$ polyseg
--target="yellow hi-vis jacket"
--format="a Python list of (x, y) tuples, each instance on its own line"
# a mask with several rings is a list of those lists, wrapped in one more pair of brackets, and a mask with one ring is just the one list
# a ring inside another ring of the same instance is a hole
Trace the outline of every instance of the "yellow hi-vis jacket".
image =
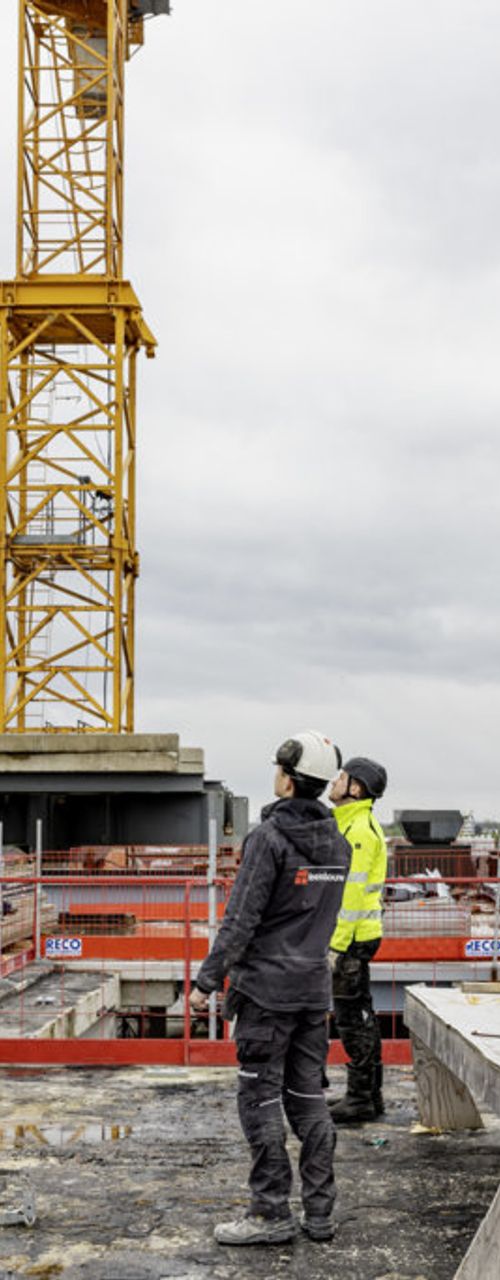
[(345, 883), (341, 905), (335, 930), (330, 941), (330, 947), (339, 952), (345, 952), (352, 942), (370, 941), (382, 936), (382, 894), (387, 871), (387, 851), (383, 829), (372, 814), (373, 799), (366, 799), (339, 805), (334, 812), (339, 831), (345, 836), (352, 847), (352, 856), (350, 870)]

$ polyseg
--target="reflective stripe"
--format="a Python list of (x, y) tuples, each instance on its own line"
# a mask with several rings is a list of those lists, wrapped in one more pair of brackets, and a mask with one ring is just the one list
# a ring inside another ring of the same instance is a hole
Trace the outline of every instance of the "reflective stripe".
[(347, 879), (347, 883), (356, 883), (365, 884), (368, 879), (368, 872), (353, 872), (348, 875)]
[(258, 1078), (259, 1074), (258, 1072), (247, 1071), (240, 1069), (237, 1073), (241, 1076), (251, 1078)]
[(291, 1094), (297, 1097), (313, 1099), (323, 1099), (323, 1093), (317, 1094), (313, 1094), (298, 1092), (292, 1089), (287, 1087), (286, 1092)]
[(367, 893), (382, 892), (385, 886), (385, 881), (378, 884), (371, 884), (367, 889)]
[(259, 1103), (259, 1107), (266, 1107), (270, 1105), (273, 1105), (277, 1103), (281, 1103), (281, 1097), (280, 1097), (273, 1099)]
[(339, 911), (338, 919), (351, 923), (355, 923), (361, 920), (381, 920), (381, 910), (357, 911), (350, 911), (343, 908)]

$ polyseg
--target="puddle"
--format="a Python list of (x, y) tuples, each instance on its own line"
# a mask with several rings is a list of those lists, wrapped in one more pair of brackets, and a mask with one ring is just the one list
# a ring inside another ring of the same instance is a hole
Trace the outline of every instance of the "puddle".
[(61, 1148), (79, 1142), (94, 1144), (117, 1141), (127, 1137), (132, 1133), (132, 1125), (110, 1124), (96, 1122), (71, 1125), (48, 1125), (24, 1124), (0, 1125), (0, 1150), (9, 1147), (21, 1148), (32, 1144)]

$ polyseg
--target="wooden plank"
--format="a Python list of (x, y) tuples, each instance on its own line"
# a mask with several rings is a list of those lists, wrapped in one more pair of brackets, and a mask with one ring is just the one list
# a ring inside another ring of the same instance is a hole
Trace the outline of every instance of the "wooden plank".
[(500, 1187), (487, 1214), (481, 1223), (469, 1249), (455, 1275), (454, 1280), (497, 1280), (500, 1275)]
[(500, 994), (500, 982), (496, 981), (485, 981), (481, 982), (475, 981), (465, 981), (461, 983), (461, 990), (466, 993), (479, 994)]
[[(34, 920), (34, 895), (32, 891), (28, 898), (21, 899), (14, 913), (4, 916), (1, 925), (0, 933), (2, 950), (21, 940), (29, 939), (33, 936)], [(41, 913), (41, 928), (46, 932), (57, 925), (57, 912), (51, 904), (42, 902)]]
[(418, 1107), (421, 1120), (426, 1127), (448, 1130), (474, 1129), (483, 1128), (483, 1122), (466, 1084), (453, 1075), (446, 1066), (439, 1062), (413, 1032), (411, 1038), (415, 1068)]

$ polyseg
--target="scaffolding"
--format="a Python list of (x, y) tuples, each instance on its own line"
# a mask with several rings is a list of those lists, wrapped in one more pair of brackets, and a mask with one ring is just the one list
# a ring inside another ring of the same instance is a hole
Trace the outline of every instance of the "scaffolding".
[(154, 356), (155, 342), (131, 285), (123, 277), (123, 171), (125, 63), (144, 39), (144, 14), (169, 11), (167, 0), (156, 3), (122, 0), (19, 0), (19, 106), (16, 278), (0, 286), (0, 732), (132, 731), (134, 726), (134, 590), (139, 566), (135, 540), (136, 368), (138, 351)]

